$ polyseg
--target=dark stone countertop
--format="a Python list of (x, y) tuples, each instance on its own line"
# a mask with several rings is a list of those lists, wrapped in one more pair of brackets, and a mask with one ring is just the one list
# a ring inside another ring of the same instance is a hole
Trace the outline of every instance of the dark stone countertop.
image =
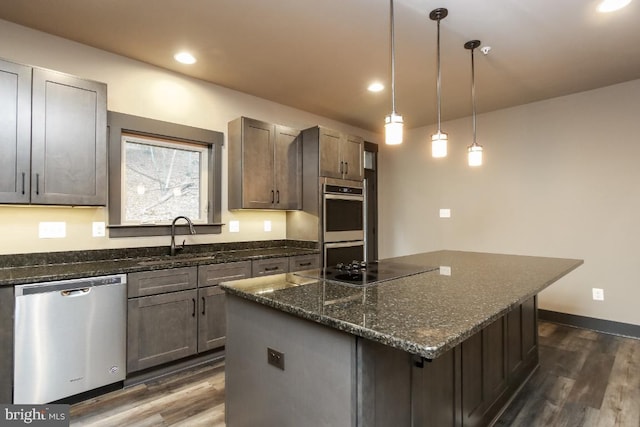
[(583, 260), (453, 251), (439, 251), (396, 258), (390, 260), (421, 266), (450, 267), (451, 275), (440, 274), (440, 269), (359, 288), (325, 280), (307, 279), (292, 273), (227, 282), (220, 285), (229, 293), (315, 322), (430, 359), (436, 358), (533, 296), (582, 264)]
[(21, 284), (60, 280), (172, 268), (250, 260), (313, 254), (319, 254), (316, 242), (278, 241), (245, 242), (187, 246), (185, 252), (172, 257), (168, 253), (168, 247), (131, 248), (87, 251), (79, 251), (9, 255), (0, 256), (0, 286), (11, 286)]

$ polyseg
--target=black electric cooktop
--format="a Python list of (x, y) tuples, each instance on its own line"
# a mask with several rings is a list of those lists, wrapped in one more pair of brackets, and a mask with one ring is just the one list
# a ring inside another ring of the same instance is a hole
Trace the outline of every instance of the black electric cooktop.
[(354, 286), (363, 286), (377, 284), (381, 282), (435, 270), (439, 267), (413, 265), (381, 260), (369, 263), (354, 261), (350, 263), (340, 263), (335, 266), (330, 266), (322, 269), (297, 272), (294, 274), (304, 277), (321, 279), (335, 281)]

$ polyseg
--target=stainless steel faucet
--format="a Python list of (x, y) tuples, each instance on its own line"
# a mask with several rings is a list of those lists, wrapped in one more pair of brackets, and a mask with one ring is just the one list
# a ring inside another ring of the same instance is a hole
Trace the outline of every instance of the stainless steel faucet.
[(184, 219), (188, 223), (190, 230), (191, 235), (196, 234), (192, 221), (188, 217), (184, 216), (178, 216), (173, 219), (171, 226), (171, 236), (170, 255), (175, 256), (177, 251), (184, 249), (185, 244), (186, 240), (184, 240), (180, 246), (176, 246), (175, 241), (175, 226), (176, 222), (180, 219)]

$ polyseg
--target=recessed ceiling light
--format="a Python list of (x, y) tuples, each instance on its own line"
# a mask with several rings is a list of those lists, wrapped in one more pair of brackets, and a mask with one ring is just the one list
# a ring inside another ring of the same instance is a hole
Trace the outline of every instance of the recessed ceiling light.
[(384, 85), (383, 84), (378, 82), (374, 82), (368, 86), (368, 90), (372, 92), (379, 92), (383, 90), (384, 89)]
[(179, 62), (185, 64), (193, 64), (197, 61), (196, 60), (194, 56), (187, 52), (180, 52), (174, 55), (174, 59)]
[(629, 4), (632, 0), (604, 0), (598, 5), (597, 10), (603, 13), (612, 12), (621, 9)]

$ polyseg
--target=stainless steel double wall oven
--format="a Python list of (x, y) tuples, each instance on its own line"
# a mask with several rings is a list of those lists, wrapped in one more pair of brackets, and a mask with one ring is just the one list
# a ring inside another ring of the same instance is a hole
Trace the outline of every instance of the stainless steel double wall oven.
[(341, 262), (349, 262), (353, 260), (364, 261), (366, 256), (365, 223), (365, 197), (364, 188), (362, 182), (328, 179), (322, 183), (322, 236), (324, 257), (324, 266), (331, 266)]

